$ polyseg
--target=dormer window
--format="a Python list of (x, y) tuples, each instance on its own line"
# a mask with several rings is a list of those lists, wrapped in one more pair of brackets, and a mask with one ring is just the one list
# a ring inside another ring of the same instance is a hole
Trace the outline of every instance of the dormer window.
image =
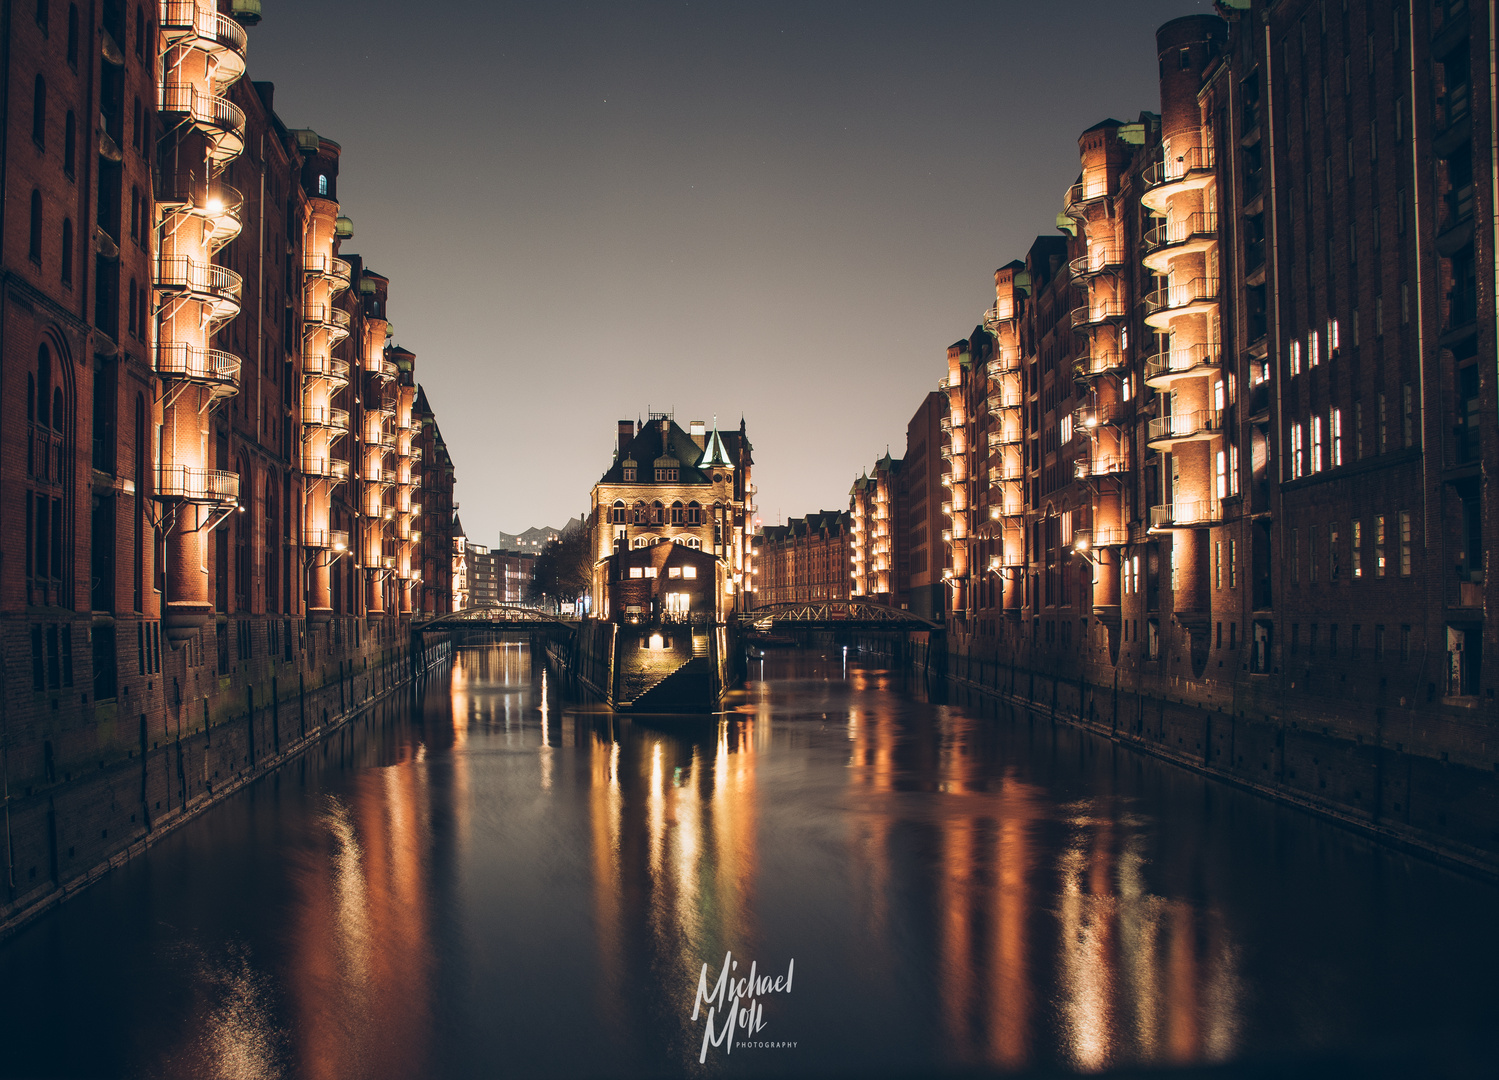
[(669, 482), (674, 483), (679, 481), (679, 467), (657, 467), (655, 471), (655, 476), (656, 482)]
[(634, 482), (636, 479), (636, 467), (632, 466), (625, 466), (623, 469), (623, 480), (626, 482)]

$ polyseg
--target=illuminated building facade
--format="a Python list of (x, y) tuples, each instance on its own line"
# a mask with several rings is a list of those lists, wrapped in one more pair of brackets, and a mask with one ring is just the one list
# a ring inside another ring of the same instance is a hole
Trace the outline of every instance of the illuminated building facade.
[(888, 451), (876, 461), (872, 475), (866, 473), (854, 482), (849, 495), (851, 583), (850, 596), (897, 607), (907, 607), (908, 601), (907, 588), (905, 498), (901, 460), (892, 458)]
[(588, 528), (596, 565), (592, 609), (606, 619), (607, 575), (603, 562), (617, 552), (647, 547), (667, 541), (717, 555), (726, 569), (722, 610), (739, 610), (748, 604), (744, 594), (753, 594), (754, 560), (752, 548), (755, 509), (751, 449), (743, 419), (737, 431), (722, 432), (696, 420), (684, 431), (668, 414), (652, 413), (645, 422), (618, 421), (615, 460), (593, 488)]
[(849, 542), (851, 518), (847, 512), (824, 511), (791, 520), (782, 526), (766, 526), (756, 540), (756, 605), (848, 599), (852, 588), (852, 549)]
[[(289, 130), (274, 113), (272, 85), (245, 79), (255, 0), (48, 1), (7, 8), (5, 205), (26, 209), (3, 217), (0, 430), (0, 632), (8, 658), (3, 695), (11, 871), (0, 911), (67, 882), (286, 745), (288, 699), (380, 654), (379, 642), (410, 641), (394, 620), (411, 612), (415, 570), (406, 498), (420, 475), (408, 441), (414, 384), (408, 355), (385, 349), (384, 280), (339, 251), (352, 232), (336, 201), (338, 146), (309, 132)], [(360, 501), (373, 477), (360, 449), (378, 397), (382, 459), (380, 502)], [(93, 784), (139, 796), (94, 798)]]

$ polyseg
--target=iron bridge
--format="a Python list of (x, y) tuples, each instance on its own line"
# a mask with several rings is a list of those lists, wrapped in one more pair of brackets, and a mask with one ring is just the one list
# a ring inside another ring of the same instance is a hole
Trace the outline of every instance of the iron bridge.
[(916, 615), (906, 610), (866, 601), (826, 601), (822, 602), (792, 602), (764, 605), (738, 614), (739, 623), (746, 629), (767, 630), (775, 628), (907, 630), (943, 630), (943, 624)]
[(573, 625), (576, 620), (546, 612), (540, 609), (520, 604), (503, 604), (503, 605), (469, 608), (431, 618), (413, 625), (415, 631), (448, 631), (466, 629), (493, 629), (498, 630), (531, 628), (547, 626)]

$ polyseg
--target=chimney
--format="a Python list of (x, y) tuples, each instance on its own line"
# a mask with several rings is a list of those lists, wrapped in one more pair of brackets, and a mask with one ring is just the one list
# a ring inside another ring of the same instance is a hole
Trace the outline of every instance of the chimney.
[(706, 441), (706, 426), (704, 421), (698, 420), (694, 420), (690, 422), (690, 435), (700, 450), (705, 449)]
[(617, 424), (618, 440), (618, 452), (621, 459), (626, 455), (627, 449), (634, 436), (634, 423), (628, 420), (619, 420)]

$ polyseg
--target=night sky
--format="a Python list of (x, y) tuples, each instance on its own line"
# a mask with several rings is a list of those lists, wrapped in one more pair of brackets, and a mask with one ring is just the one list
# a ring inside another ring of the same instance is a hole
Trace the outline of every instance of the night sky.
[(992, 272), (1053, 230), (1064, 190), (1078, 174), (1077, 136), (1097, 120), (1159, 110), (1154, 30), (1172, 17), (1213, 10), (1209, 0), (943, 3), (624, 3), (269, 0), (250, 40), (250, 78), (275, 82), (277, 113), (343, 145), (339, 198), (357, 233), (345, 247), (390, 278), (394, 340), (418, 354), (418, 371), (456, 464), (460, 515), (475, 541), (585, 513), (590, 488), (610, 462), (616, 420), (656, 411), (733, 426), (747, 418), (764, 523), (846, 504), (850, 481), (888, 447), (900, 456), (908, 418), (945, 371), (945, 346), (969, 333), (993, 300)]

